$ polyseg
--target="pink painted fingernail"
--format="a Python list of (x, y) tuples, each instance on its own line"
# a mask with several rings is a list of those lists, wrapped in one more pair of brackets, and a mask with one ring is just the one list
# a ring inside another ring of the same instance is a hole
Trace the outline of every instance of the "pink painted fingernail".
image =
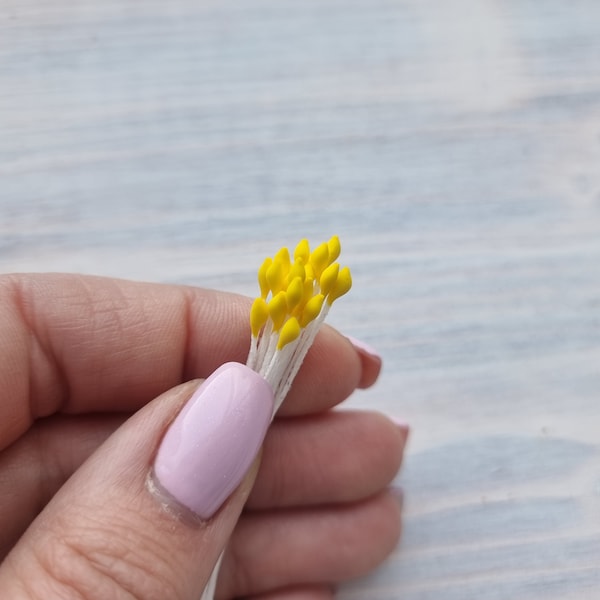
[(372, 386), (378, 378), (382, 367), (382, 357), (374, 348), (362, 341), (348, 335), (347, 338), (359, 355), (362, 367), (362, 372), (360, 381), (358, 387), (363, 389)]
[(346, 336), (359, 353), (365, 355), (369, 358), (382, 362), (382, 357), (373, 347), (366, 343), (351, 336)]
[(243, 479), (258, 452), (270, 423), (273, 407), (273, 392), (268, 383), (254, 371), (239, 363), (227, 363), (216, 370), (197, 390), (170, 426), (161, 443), (154, 464), (154, 476), (159, 486), (184, 506), (204, 520), (211, 518)]
[(410, 426), (408, 422), (404, 419), (389, 415), (388, 416), (388, 417), (398, 428), (403, 429), (410, 430)]
[(408, 440), (410, 434), (411, 428), (409, 424), (405, 420), (392, 416), (387, 416), (396, 426), (402, 437), (403, 441), (403, 446), (405, 446)]

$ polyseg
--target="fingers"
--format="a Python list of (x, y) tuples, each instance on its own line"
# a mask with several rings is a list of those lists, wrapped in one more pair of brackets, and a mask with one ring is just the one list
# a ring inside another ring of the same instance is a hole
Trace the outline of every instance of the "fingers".
[(267, 383), (254, 372), (238, 364), (222, 367), (197, 389), (194, 383), (174, 388), (143, 408), (119, 428), (75, 473), (57, 493), (0, 565), (0, 598), (86, 597), (92, 600), (98, 598), (161, 598), (196, 599), (200, 596), (213, 566), (229, 538), (250, 490), (257, 466), (252, 464), (270, 421), (274, 397)]
[[(6, 447), (24, 433), (34, 420), (57, 412), (74, 413), (119, 411), (132, 413), (160, 393), (186, 380), (206, 377), (219, 365), (230, 360), (245, 362), (249, 344), (248, 299), (234, 295), (193, 288), (136, 283), (102, 278), (65, 275), (0, 276), (0, 338), (6, 342), (0, 350), (0, 386), (6, 399), (0, 406), (0, 449)], [(306, 414), (324, 410), (342, 401), (357, 387), (371, 384), (379, 371), (377, 360), (358, 350), (345, 338), (330, 328), (324, 328), (313, 346), (281, 411), (282, 415)]]
[(258, 594), (296, 584), (311, 584), (336, 583), (364, 575), (391, 553), (398, 541), (400, 533), (400, 503), (389, 493), (382, 493), (372, 498), (352, 505), (319, 508), (301, 511), (283, 511), (276, 513), (257, 513), (245, 516), (238, 524), (224, 558), (218, 590), (218, 598), (228, 598)]
[(259, 509), (350, 502), (371, 496), (388, 485), (399, 470), (408, 434), (408, 428), (398, 426), (383, 415), (375, 413), (344, 411), (331, 411), (327, 413), (302, 418), (277, 420), (272, 427), (265, 441), (261, 467), (247, 506), (253, 509)]
[(279, 416), (294, 416), (311, 414), (324, 411), (337, 405), (350, 396), (355, 389), (368, 387), (374, 383), (380, 371), (381, 363), (377, 364), (377, 359), (360, 353), (348, 339), (332, 328), (325, 326), (321, 330), (305, 359), (290, 391), (278, 413)]
[[(263, 509), (351, 502), (371, 496), (388, 485), (399, 469), (408, 432), (380, 414), (346, 411), (334, 411), (315, 416), (293, 419), (277, 419), (271, 427), (264, 444), (261, 467), (247, 505), (250, 509)], [(0, 529), (3, 533), (0, 543), (0, 558), (5, 555), (35, 517), (70, 476), (126, 419), (121, 415), (78, 417), (58, 415), (37, 423), (18, 441), (0, 455)]]

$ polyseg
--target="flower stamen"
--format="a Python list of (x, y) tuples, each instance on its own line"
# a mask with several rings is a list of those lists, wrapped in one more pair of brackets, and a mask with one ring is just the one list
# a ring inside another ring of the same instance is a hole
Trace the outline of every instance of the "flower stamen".
[[(253, 302), (250, 312), (251, 343), (246, 365), (259, 373), (268, 381), (274, 392), (274, 414), (284, 400), (303, 361), (334, 301), (349, 291), (353, 282), (348, 267), (341, 268), (337, 262), (341, 249), (339, 238), (334, 235), (328, 242), (320, 244), (311, 252), (309, 242), (304, 238), (298, 243), (293, 253), (293, 263), (288, 249), (283, 247), (273, 257), (266, 258), (258, 269), (258, 279), (260, 294)], [(202, 595), (202, 600), (213, 600), (223, 554), (221, 554)]]
[(352, 283), (349, 267), (341, 268), (336, 261), (341, 251), (340, 239), (334, 235), (330, 240), (319, 245), (311, 252), (309, 242), (305, 239), (301, 240), (294, 249), (292, 262), (289, 250), (283, 246), (272, 258), (266, 258), (258, 270), (260, 296), (255, 299), (250, 312), (251, 342), (247, 365), (262, 375), (272, 386), (275, 396), (275, 411), (279, 407), (289, 389), (333, 302), (350, 290)]

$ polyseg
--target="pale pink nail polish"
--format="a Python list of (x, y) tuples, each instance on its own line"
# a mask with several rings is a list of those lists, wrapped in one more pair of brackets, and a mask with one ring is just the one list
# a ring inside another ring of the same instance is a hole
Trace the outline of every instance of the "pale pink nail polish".
[(273, 392), (268, 383), (254, 371), (239, 363), (227, 363), (216, 370), (197, 390), (170, 426), (161, 443), (154, 464), (153, 475), (160, 487), (180, 503), (204, 520), (211, 518), (243, 479), (257, 454), (271, 420), (273, 405)]
[(388, 418), (399, 428), (404, 430), (410, 430), (410, 426), (408, 422), (401, 418), (396, 417), (394, 416), (388, 415)]
[(381, 363), (382, 359), (381, 355), (371, 346), (365, 342), (351, 336), (346, 336), (358, 352)]
[(348, 339), (360, 357), (362, 368), (361, 378), (358, 384), (358, 388), (367, 388), (372, 386), (378, 378), (381, 371), (383, 361), (379, 353), (369, 345), (348, 335)]
[(389, 416), (390, 420), (395, 424), (398, 430), (401, 434), (403, 438), (403, 444), (405, 445), (410, 435), (411, 429), (410, 425), (404, 420)]

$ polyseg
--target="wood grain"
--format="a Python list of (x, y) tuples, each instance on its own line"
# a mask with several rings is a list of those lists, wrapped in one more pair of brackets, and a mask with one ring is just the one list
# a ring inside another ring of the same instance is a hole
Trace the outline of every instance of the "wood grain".
[(0, 270), (77, 271), (217, 287), (253, 295), (255, 266), (273, 249), (306, 236), (317, 242), (338, 232), (356, 283), (351, 296), (332, 313), (331, 323), (381, 349), (387, 366), (377, 387), (350, 400), (352, 405), (388, 411), (413, 423), (410, 451), (399, 482), (407, 492), (404, 542), (383, 569), (339, 592), (345, 600), (579, 599), (600, 597), (600, 6), (596, 1), (470, 0), (310, 0), (299, 3), (252, 0), (248, 2), (24, 1), (8, 0), (0, 8)]

